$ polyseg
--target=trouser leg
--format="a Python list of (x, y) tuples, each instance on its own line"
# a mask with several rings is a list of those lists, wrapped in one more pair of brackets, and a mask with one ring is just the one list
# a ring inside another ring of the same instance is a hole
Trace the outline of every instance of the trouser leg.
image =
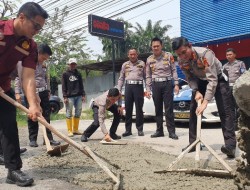
[(77, 96), (79, 97), (75, 97), (74, 100), (75, 113), (74, 117), (76, 118), (80, 118), (82, 110), (82, 96)]
[[(39, 128), (38, 123), (39, 122), (35, 122), (28, 118), (27, 119), (28, 128), (29, 136), (29, 140), (32, 141), (37, 141), (38, 131), (38, 126)], [(29, 105), (26, 97), (24, 97), (26, 107), (29, 108)]]
[(216, 90), (215, 97), (219, 113), (221, 121), (222, 130), (224, 139), (225, 145), (231, 148), (235, 148), (236, 146), (236, 140), (234, 127), (235, 115), (233, 111), (232, 100), (232, 95), (229, 88), (228, 82), (223, 81), (219, 81)]
[[(39, 94), (41, 101), (40, 105), (43, 111), (43, 113), (42, 114), (45, 119), (49, 124), (50, 122), (50, 117), (51, 111), (49, 99), (49, 92), (46, 90), (40, 93)], [(49, 140), (53, 140), (53, 136), (51, 132), (48, 128), (46, 128), (46, 132)]]
[(117, 130), (118, 126), (120, 122), (121, 116), (118, 111), (118, 106), (115, 104), (113, 105), (107, 110), (113, 113), (113, 120), (112, 124), (110, 128), (110, 134), (115, 134)]
[(164, 89), (163, 98), (165, 110), (166, 123), (167, 127), (169, 133), (175, 133), (175, 125), (174, 121), (173, 104), (173, 90), (172, 81), (167, 81), (165, 87), (163, 87)]
[(35, 122), (30, 119), (28, 119), (27, 122), (28, 124), (29, 138), (30, 141), (37, 141), (38, 131), (38, 122)]
[[(197, 114), (196, 116), (197, 103), (195, 99), (195, 93), (192, 93), (191, 101), (190, 106), (190, 111), (189, 128), (189, 142), (190, 144), (194, 142), (196, 140), (197, 130)], [(198, 81), (198, 90), (203, 96), (204, 97), (206, 91), (206, 87), (208, 83), (207, 81), (199, 80)]]
[(234, 115), (234, 129), (237, 130), (238, 128), (238, 117), (239, 119), (238, 107), (235, 99), (233, 95), (233, 87), (230, 87), (230, 90), (232, 99), (232, 103)]
[[(21, 168), (22, 166), (22, 162), (20, 156), (20, 149), (18, 133), (17, 125), (16, 120), (16, 109), (13, 105), (2, 98), (0, 96), (0, 108), (1, 106), (0, 113), (0, 137), (2, 152), (4, 156), (5, 163), (5, 167), (11, 170), (17, 170)], [(13, 92), (7, 92), (6, 94), (10, 96), (11, 98), (15, 98)]]
[(163, 94), (161, 88), (161, 83), (159, 82), (153, 82), (152, 85), (153, 101), (154, 101), (156, 117), (155, 115), (155, 118), (157, 126), (156, 132), (164, 133), (163, 132)]
[(132, 119), (133, 105), (134, 101), (133, 86), (129, 84), (126, 84), (125, 89), (125, 109), (126, 113), (125, 122), (125, 127), (126, 131), (131, 132), (132, 124)]
[(90, 126), (85, 130), (83, 134), (87, 137), (89, 138), (98, 128), (99, 127), (98, 112), (98, 107), (94, 106), (93, 107), (93, 116), (94, 120)]
[(136, 113), (136, 127), (138, 131), (143, 131), (143, 125), (144, 119), (143, 112), (144, 96), (144, 92), (143, 85), (134, 85), (133, 90), (135, 103)]

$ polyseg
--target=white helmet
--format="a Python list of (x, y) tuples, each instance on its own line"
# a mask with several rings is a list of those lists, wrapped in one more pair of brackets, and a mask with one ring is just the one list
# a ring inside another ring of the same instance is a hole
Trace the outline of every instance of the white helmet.
[(70, 58), (68, 62), (66, 63), (69, 65), (72, 63), (76, 63), (77, 65), (77, 61), (76, 58)]

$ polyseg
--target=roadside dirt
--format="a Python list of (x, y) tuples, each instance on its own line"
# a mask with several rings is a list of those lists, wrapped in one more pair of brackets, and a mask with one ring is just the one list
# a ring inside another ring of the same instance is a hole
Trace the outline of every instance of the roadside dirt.
[[(146, 146), (142, 143), (138, 144), (129, 143), (126, 145), (101, 145), (98, 140), (91, 140), (85, 144), (100, 157), (104, 159), (108, 163), (108, 167), (116, 174), (121, 173), (121, 184), (120, 189), (131, 190), (156, 190), (160, 189), (169, 190), (193, 190), (197, 189), (216, 190), (223, 190), (221, 189), (233, 190), (237, 189), (233, 179), (226, 179), (211, 177), (205, 177), (197, 176), (181, 173), (175, 173), (157, 174), (153, 171), (165, 170), (173, 160), (177, 157), (166, 153), (158, 151)], [(109, 176), (98, 166), (96, 162), (86, 156), (82, 153), (70, 147), (67, 152), (60, 157), (51, 157), (46, 154), (45, 146), (41, 146), (42, 142), (38, 142), (40, 147), (34, 148), (27, 147), (28, 150), (22, 157), (24, 164), (23, 170), (27, 172), (35, 178), (35, 184), (27, 189), (82, 189), (109, 190), (113, 188), (114, 184)], [(6, 176), (6, 171), (1, 165), (0, 170), (1, 179), (0, 180), (0, 189), (9, 189), (13, 190), (26, 188), (20, 188), (15, 185), (6, 185), (4, 181)], [(194, 158), (184, 158), (177, 167), (180, 168), (194, 168)], [(20, 140), (21, 146), (27, 146), (27, 127), (19, 128)], [(214, 169), (223, 169), (221, 165), (216, 162), (205, 160), (202, 164)], [(80, 143), (80, 136), (73, 138)]]

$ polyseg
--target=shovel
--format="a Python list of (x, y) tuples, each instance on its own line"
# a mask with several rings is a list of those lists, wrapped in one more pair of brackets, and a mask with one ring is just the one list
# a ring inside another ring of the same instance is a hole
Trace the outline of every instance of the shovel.
[(46, 146), (47, 150), (47, 154), (49, 154), (51, 156), (61, 156), (61, 153), (65, 152), (67, 149), (69, 145), (70, 144), (60, 145), (56, 146), (52, 148), (50, 144), (50, 142), (47, 136), (47, 134), (45, 126), (42, 126), (43, 133), (44, 139)]
[[(44, 119), (40, 117), (37, 117), (38, 121), (55, 134), (60, 138), (74, 147), (86, 155), (91, 158), (108, 174), (112, 179), (115, 183), (115, 184), (113, 187), (114, 190), (118, 190), (120, 186), (120, 179), (121, 175), (119, 173), (117, 178), (110, 170), (107, 166), (107, 163), (96, 155), (89, 147), (83, 144), (80, 144), (74, 141), (65, 135), (58, 131), (52, 126)], [(26, 113), (28, 114), (29, 112), (29, 110), (25, 107), (16, 101), (5, 94), (1, 87), (0, 88), (0, 96), (18, 108), (22, 110)]]

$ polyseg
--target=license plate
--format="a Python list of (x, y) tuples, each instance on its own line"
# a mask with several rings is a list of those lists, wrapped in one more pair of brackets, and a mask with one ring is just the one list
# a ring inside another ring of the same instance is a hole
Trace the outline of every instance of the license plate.
[(186, 119), (190, 118), (190, 113), (189, 112), (185, 113), (186, 112), (182, 113), (184, 112), (180, 113), (175, 113), (174, 112), (175, 118)]

